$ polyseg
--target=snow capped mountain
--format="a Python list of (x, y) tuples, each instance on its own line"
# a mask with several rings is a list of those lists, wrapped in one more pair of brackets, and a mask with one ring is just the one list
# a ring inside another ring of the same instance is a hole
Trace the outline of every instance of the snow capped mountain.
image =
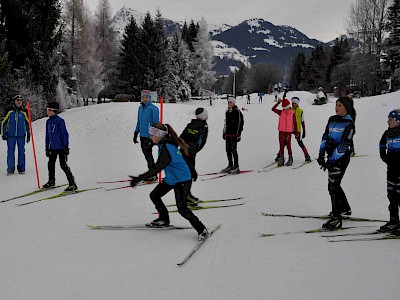
[[(215, 59), (215, 64), (214, 69), (218, 75), (224, 75), (229, 74), (233, 68), (239, 68), (244, 65), (248, 66), (255, 63), (262, 62), (272, 63), (283, 69), (287, 67), (291, 60), (300, 52), (309, 53), (319, 44), (324, 44), (316, 39), (311, 39), (296, 29), (287, 25), (278, 26), (259, 18), (255, 18), (244, 21), (237, 25), (233, 26), (225, 24), (220, 25), (210, 24), (208, 25), (213, 44)], [(117, 12), (112, 21), (114, 27), (118, 34), (119, 39), (121, 40), (126, 26), (133, 16), (140, 26), (146, 14), (130, 8), (124, 7)], [(165, 19), (166, 34), (170, 35), (178, 28), (182, 28), (184, 22), (179, 22), (167, 19)]]

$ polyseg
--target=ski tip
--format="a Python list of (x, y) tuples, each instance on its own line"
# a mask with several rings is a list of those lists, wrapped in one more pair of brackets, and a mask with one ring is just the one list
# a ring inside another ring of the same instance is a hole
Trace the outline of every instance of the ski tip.
[(274, 234), (260, 233), (258, 234), (262, 237), (269, 237), (274, 236)]
[(100, 227), (96, 225), (86, 225), (88, 228), (93, 229), (97, 229)]

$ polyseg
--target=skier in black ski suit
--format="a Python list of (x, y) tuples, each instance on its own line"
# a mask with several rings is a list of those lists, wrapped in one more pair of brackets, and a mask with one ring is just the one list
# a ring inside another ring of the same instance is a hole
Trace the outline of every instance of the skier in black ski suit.
[[(195, 169), (195, 164), (196, 154), (203, 148), (206, 143), (208, 135), (208, 124), (207, 126), (208, 113), (206, 109), (202, 108), (197, 108), (195, 112), (196, 119), (192, 119), (190, 123), (186, 127), (183, 131), (180, 137), (189, 145), (188, 153), (187, 155), (183, 153), (182, 155), (188, 166), (190, 170), (193, 182), (197, 180), (197, 173)], [(193, 196), (191, 192), (191, 188), (192, 182), (190, 184), (188, 196), (188, 205), (196, 206), (199, 201), (197, 197)]]
[[(322, 140), (317, 161), (323, 170), (328, 170), (328, 189), (331, 199), (332, 206), (331, 219), (321, 227), (331, 230), (342, 227), (342, 215), (351, 215), (351, 210), (346, 196), (341, 186), (341, 182), (350, 161), (351, 151), (351, 147), (353, 144), (353, 137), (355, 133), (355, 124), (356, 112), (353, 105), (353, 101), (347, 97), (340, 97), (336, 102), (336, 115), (329, 118)], [(327, 155), (327, 159), (325, 162), (325, 152)]]

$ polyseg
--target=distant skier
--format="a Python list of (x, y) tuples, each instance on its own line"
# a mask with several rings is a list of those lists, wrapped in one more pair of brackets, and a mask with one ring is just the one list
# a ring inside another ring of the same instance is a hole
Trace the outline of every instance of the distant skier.
[(246, 97), (247, 95), (247, 104), (251, 104), (250, 99), (250, 95), (248, 91)]
[[(152, 148), (153, 144), (150, 138), (149, 130), (149, 126), (159, 122), (159, 109), (152, 102), (151, 96), (152, 98), (151, 92), (147, 90), (143, 90), (141, 93), (141, 102), (138, 111), (137, 123), (136, 128), (134, 134), (133, 141), (135, 144), (138, 143), (138, 135), (140, 135), (140, 140), (141, 148), (147, 162), (147, 165), (149, 169), (154, 165), (154, 160), (152, 152)], [(155, 176), (150, 180), (154, 181), (158, 178)]]
[[(278, 126), (279, 136), (279, 142), (280, 148), (279, 153), (276, 159), (279, 167), (283, 166), (285, 162), (284, 155), (284, 149), (286, 145), (289, 157), (286, 166), (290, 166), (293, 164), (293, 160), (291, 144), (291, 137), (294, 132), (296, 136), (297, 134), (296, 118), (294, 113), (291, 108), (291, 103), (286, 97), (286, 91), (283, 96), (283, 100), (279, 99), (277, 103), (272, 107), (272, 111), (279, 115), (279, 122)], [(283, 110), (276, 109), (279, 104), (283, 105), (282, 106)]]
[[(183, 153), (182, 155), (188, 166), (190, 170), (193, 182), (197, 180), (197, 173), (195, 167), (195, 161), (197, 153), (203, 148), (206, 143), (208, 135), (208, 127), (207, 123), (208, 115), (208, 111), (203, 108), (197, 108), (195, 112), (196, 119), (192, 119), (190, 123), (186, 126), (182, 133), (180, 137), (187, 143), (189, 147), (187, 155)], [(187, 200), (190, 205), (196, 206), (199, 201), (200, 200), (191, 193), (191, 188), (192, 182), (191, 180), (189, 187), (188, 195)]]
[(292, 109), (294, 113), (296, 119), (297, 133), (295, 137), (298, 143), (304, 154), (306, 163), (307, 162), (311, 162), (311, 159), (309, 155), (306, 147), (303, 142), (303, 138), (304, 139), (306, 135), (306, 131), (304, 117), (303, 111), (299, 106), (300, 99), (297, 97), (293, 97), (291, 98), (292, 104)]
[[(323, 134), (319, 152), (318, 163), (323, 171), (328, 170), (328, 189), (331, 199), (332, 209), (330, 220), (324, 223), (322, 227), (331, 230), (342, 227), (342, 215), (351, 215), (351, 210), (346, 196), (341, 186), (342, 179), (350, 161), (351, 151), (351, 147), (353, 143), (353, 137), (355, 133), (355, 126), (356, 112), (354, 108), (352, 100), (345, 96), (339, 98), (336, 102), (336, 115), (330, 117), (327, 124), (324, 134)], [(327, 159), (325, 162), (325, 152), (327, 155)]]
[(58, 156), (59, 158), (60, 166), (66, 175), (69, 185), (64, 191), (72, 192), (78, 189), (73, 175), (67, 163), (68, 157), (70, 151), (69, 146), (69, 135), (64, 120), (58, 116), (59, 108), (59, 102), (51, 102), (47, 104), (47, 114), (49, 118), (46, 122), (45, 149), (46, 155), (49, 159), (48, 164), (48, 182), (42, 188), (50, 188), (55, 186), (55, 165)]
[(258, 94), (259, 100), (259, 104), (262, 104), (263, 100), (264, 93), (263, 92), (259, 92)]
[(400, 129), (400, 109), (396, 109), (389, 113), (387, 122), (389, 127), (383, 134), (379, 144), (380, 154), (381, 160), (387, 164), (387, 196), (389, 200), (390, 221), (380, 227), (379, 231), (384, 232), (391, 232), (396, 235), (400, 235), (399, 209), (400, 203)]
[(223, 131), (223, 139), (225, 140), (226, 150), (228, 161), (228, 166), (221, 171), (221, 172), (233, 174), (240, 174), (239, 163), (239, 159), (237, 149), (237, 144), (241, 139), (241, 135), (244, 125), (244, 120), (243, 115), (236, 105), (236, 98), (232, 96), (228, 96), (228, 108), (225, 113), (225, 123)]
[(157, 162), (146, 172), (136, 177), (131, 175), (131, 186), (134, 187), (141, 181), (150, 179), (162, 170), (165, 172), (165, 177), (162, 182), (157, 185), (154, 190), (150, 193), (150, 197), (159, 215), (158, 218), (145, 225), (152, 227), (168, 227), (170, 223), (169, 215), (168, 211), (161, 198), (174, 188), (177, 209), (181, 216), (188, 220), (197, 232), (199, 241), (209, 236), (207, 229), (203, 224), (193, 213), (187, 206), (187, 197), (192, 179), (188, 165), (184, 160), (178, 147), (187, 155), (188, 153), (188, 145), (180, 138), (169, 124), (156, 123), (149, 127), (150, 138), (154, 144), (157, 144), (159, 151), (159, 156)]
[(7, 175), (12, 175), (15, 171), (15, 153), (16, 145), (18, 148), (18, 156), (17, 171), (21, 174), (25, 174), (25, 142), (30, 143), (30, 135), (29, 122), (27, 112), (23, 105), (23, 100), (21, 95), (17, 95), (13, 97), (14, 102), (13, 106), (5, 111), (5, 115), (1, 125), (1, 132), (3, 140), (7, 141)]
[(316, 105), (321, 105), (326, 104), (328, 100), (328, 96), (327, 95), (322, 87), (319, 87), (316, 95), (316, 99), (315, 99), (313, 104)]

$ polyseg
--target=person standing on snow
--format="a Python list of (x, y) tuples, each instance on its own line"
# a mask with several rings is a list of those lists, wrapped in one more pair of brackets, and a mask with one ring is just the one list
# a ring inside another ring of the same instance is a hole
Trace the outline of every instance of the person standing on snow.
[(239, 161), (237, 149), (237, 144), (241, 139), (241, 135), (244, 125), (244, 120), (243, 115), (236, 105), (236, 98), (232, 96), (228, 96), (228, 108), (225, 114), (225, 122), (223, 132), (223, 139), (225, 140), (227, 157), (229, 165), (220, 172), (232, 174), (240, 174)]
[[(138, 143), (138, 136), (140, 133), (140, 140), (141, 148), (147, 162), (147, 165), (149, 169), (153, 167), (154, 163), (154, 160), (152, 152), (152, 148), (153, 144), (150, 138), (149, 130), (149, 126), (159, 122), (159, 110), (152, 102), (151, 96), (151, 92), (147, 90), (143, 90), (141, 93), (141, 102), (138, 111), (137, 123), (136, 128), (134, 134), (133, 141), (135, 144)], [(156, 175), (150, 180), (154, 181), (157, 179)]]
[[(182, 155), (188, 166), (190, 170), (193, 182), (197, 180), (197, 173), (195, 169), (195, 159), (198, 152), (203, 148), (206, 143), (208, 135), (208, 127), (207, 123), (208, 115), (208, 111), (203, 108), (197, 108), (195, 112), (196, 119), (192, 119), (190, 123), (186, 127), (183, 131), (180, 137), (189, 145), (188, 154), (183, 153)], [(192, 180), (190, 183), (187, 200), (189, 205), (196, 206), (200, 199), (192, 195), (191, 190)]]
[(23, 105), (23, 100), (21, 95), (17, 95), (13, 97), (14, 103), (12, 107), (7, 110), (1, 125), (1, 129), (2, 139), (7, 141), (7, 175), (12, 175), (15, 171), (15, 148), (18, 147), (18, 157), (17, 170), (19, 174), (25, 174), (25, 142), (30, 143), (30, 136), (29, 121), (26, 110)]
[(150, 138), (155, 145), (156, 143), (159, 149), (159, 154), (157, 162), (146, 172), (138, 176), (131, 176), (131, 186), (134, 187), (142, 180), (148, 180), (164, 169), (165, 177), (155, 188), (149, 195), (159, 215), (158, 218), (145, 225), (152, 227), (168, 227), (170, 223), (168, 211), (161, 198), (174, 188), (177, 209), (181, 216), (188, 220), (197, 232), (199, 241), (209, 236), (209, 234), (206, 228), (203, 224), (193, 213), (187, 206), (187, 197), (192, 179), (188, 165), (184, 160), (180, 151), (183, 151), (187, 156), (188, 152), (188, 145), (180, 138), (169, 124), (157, 123), (149, 127)]
[(47, 106), (47, 114), (49, 118), (46, 122), (45, 149), (46, 155), (49, 159), (48, 164), (48, 182), (42, 186), (45, 189), (50, 188), (55, 186), (55, 165), (58, 156), (59, 158), (60, 166), (66, 175), (69, 185), (65, 190), (67, 192), (72, 192), (78, 189), (73, 175), (67, 163), (68, 157), (70, 151), (69, 146), (69, 136), (64, 119), (58, 116), (59, 108), (59, 102), (50, 102)]
[(380, 156), (383, 162), (387, 163), (387, 196), (389, 200), (390, 221), (380, 227), (379, 231), (384, 232), (391, 232), (396, 235), (400, 235), (399, 209), (400, 203), (400, 125), (400, 109), (396, 109), (389, 113), (387, 122), (389, 127), (383, 134), (379, 144)]
[(294, 113), (296, 121), (297, 135), (296, 133), (295, 137), (298, 143), (304, 154), (306, 163), (307, 162), (311, 162), (311, 159), (308, 153), (307, 149), (302, 140), (303, 139), (305, 138), (306, 134), (305, 124), (304, 119), (303, 111), (299, 106), (300, 99), (297, 97), (292, 97), (291, 99), (292, 105), (292, 109)]
[[(286, 166), (290, 166), (293, 164), (293, 160), (291, 144), (291, 136), (293, 133), (297, 135), (296, 117), (291, 107), (291, 103), (286, 97), (286, 91), (283, 96), (283, 100), (279, 99), (277, 103), (272, 107), (272, 111), (279, 115), (278, 132), (279, 130), (279, 141), (280, 149), (276, 159), (274, 160), (278, 161), (279, 168), (285, 164), (284, 151), (285, 145), (287, 148), (289, 157)], [(277, 107), (280, 103), (282, 107), (282, 110), (277, 109)]]
[[(353, 137), (355, 133), (355, 124), (356, 112), (353, 105), (353, 101), (344, 95), (336, 101), (336, 115), (330, 117), (323, 135), (318, 157), (317, 161), (323, 171), (328, 170), (328, 190), (331, 198), (332, 210), (330, 214), (331, 218), (321, 227), (331, 230), (342, 227), (342, 215), (351, 215), (351, 210), (346, 196), (341, 186), (342, 179), (350, 161), (351, 151), (351, 147), (353, 144)], [(325, 152), (327, 155), (327, 159), (325, 162)]]

